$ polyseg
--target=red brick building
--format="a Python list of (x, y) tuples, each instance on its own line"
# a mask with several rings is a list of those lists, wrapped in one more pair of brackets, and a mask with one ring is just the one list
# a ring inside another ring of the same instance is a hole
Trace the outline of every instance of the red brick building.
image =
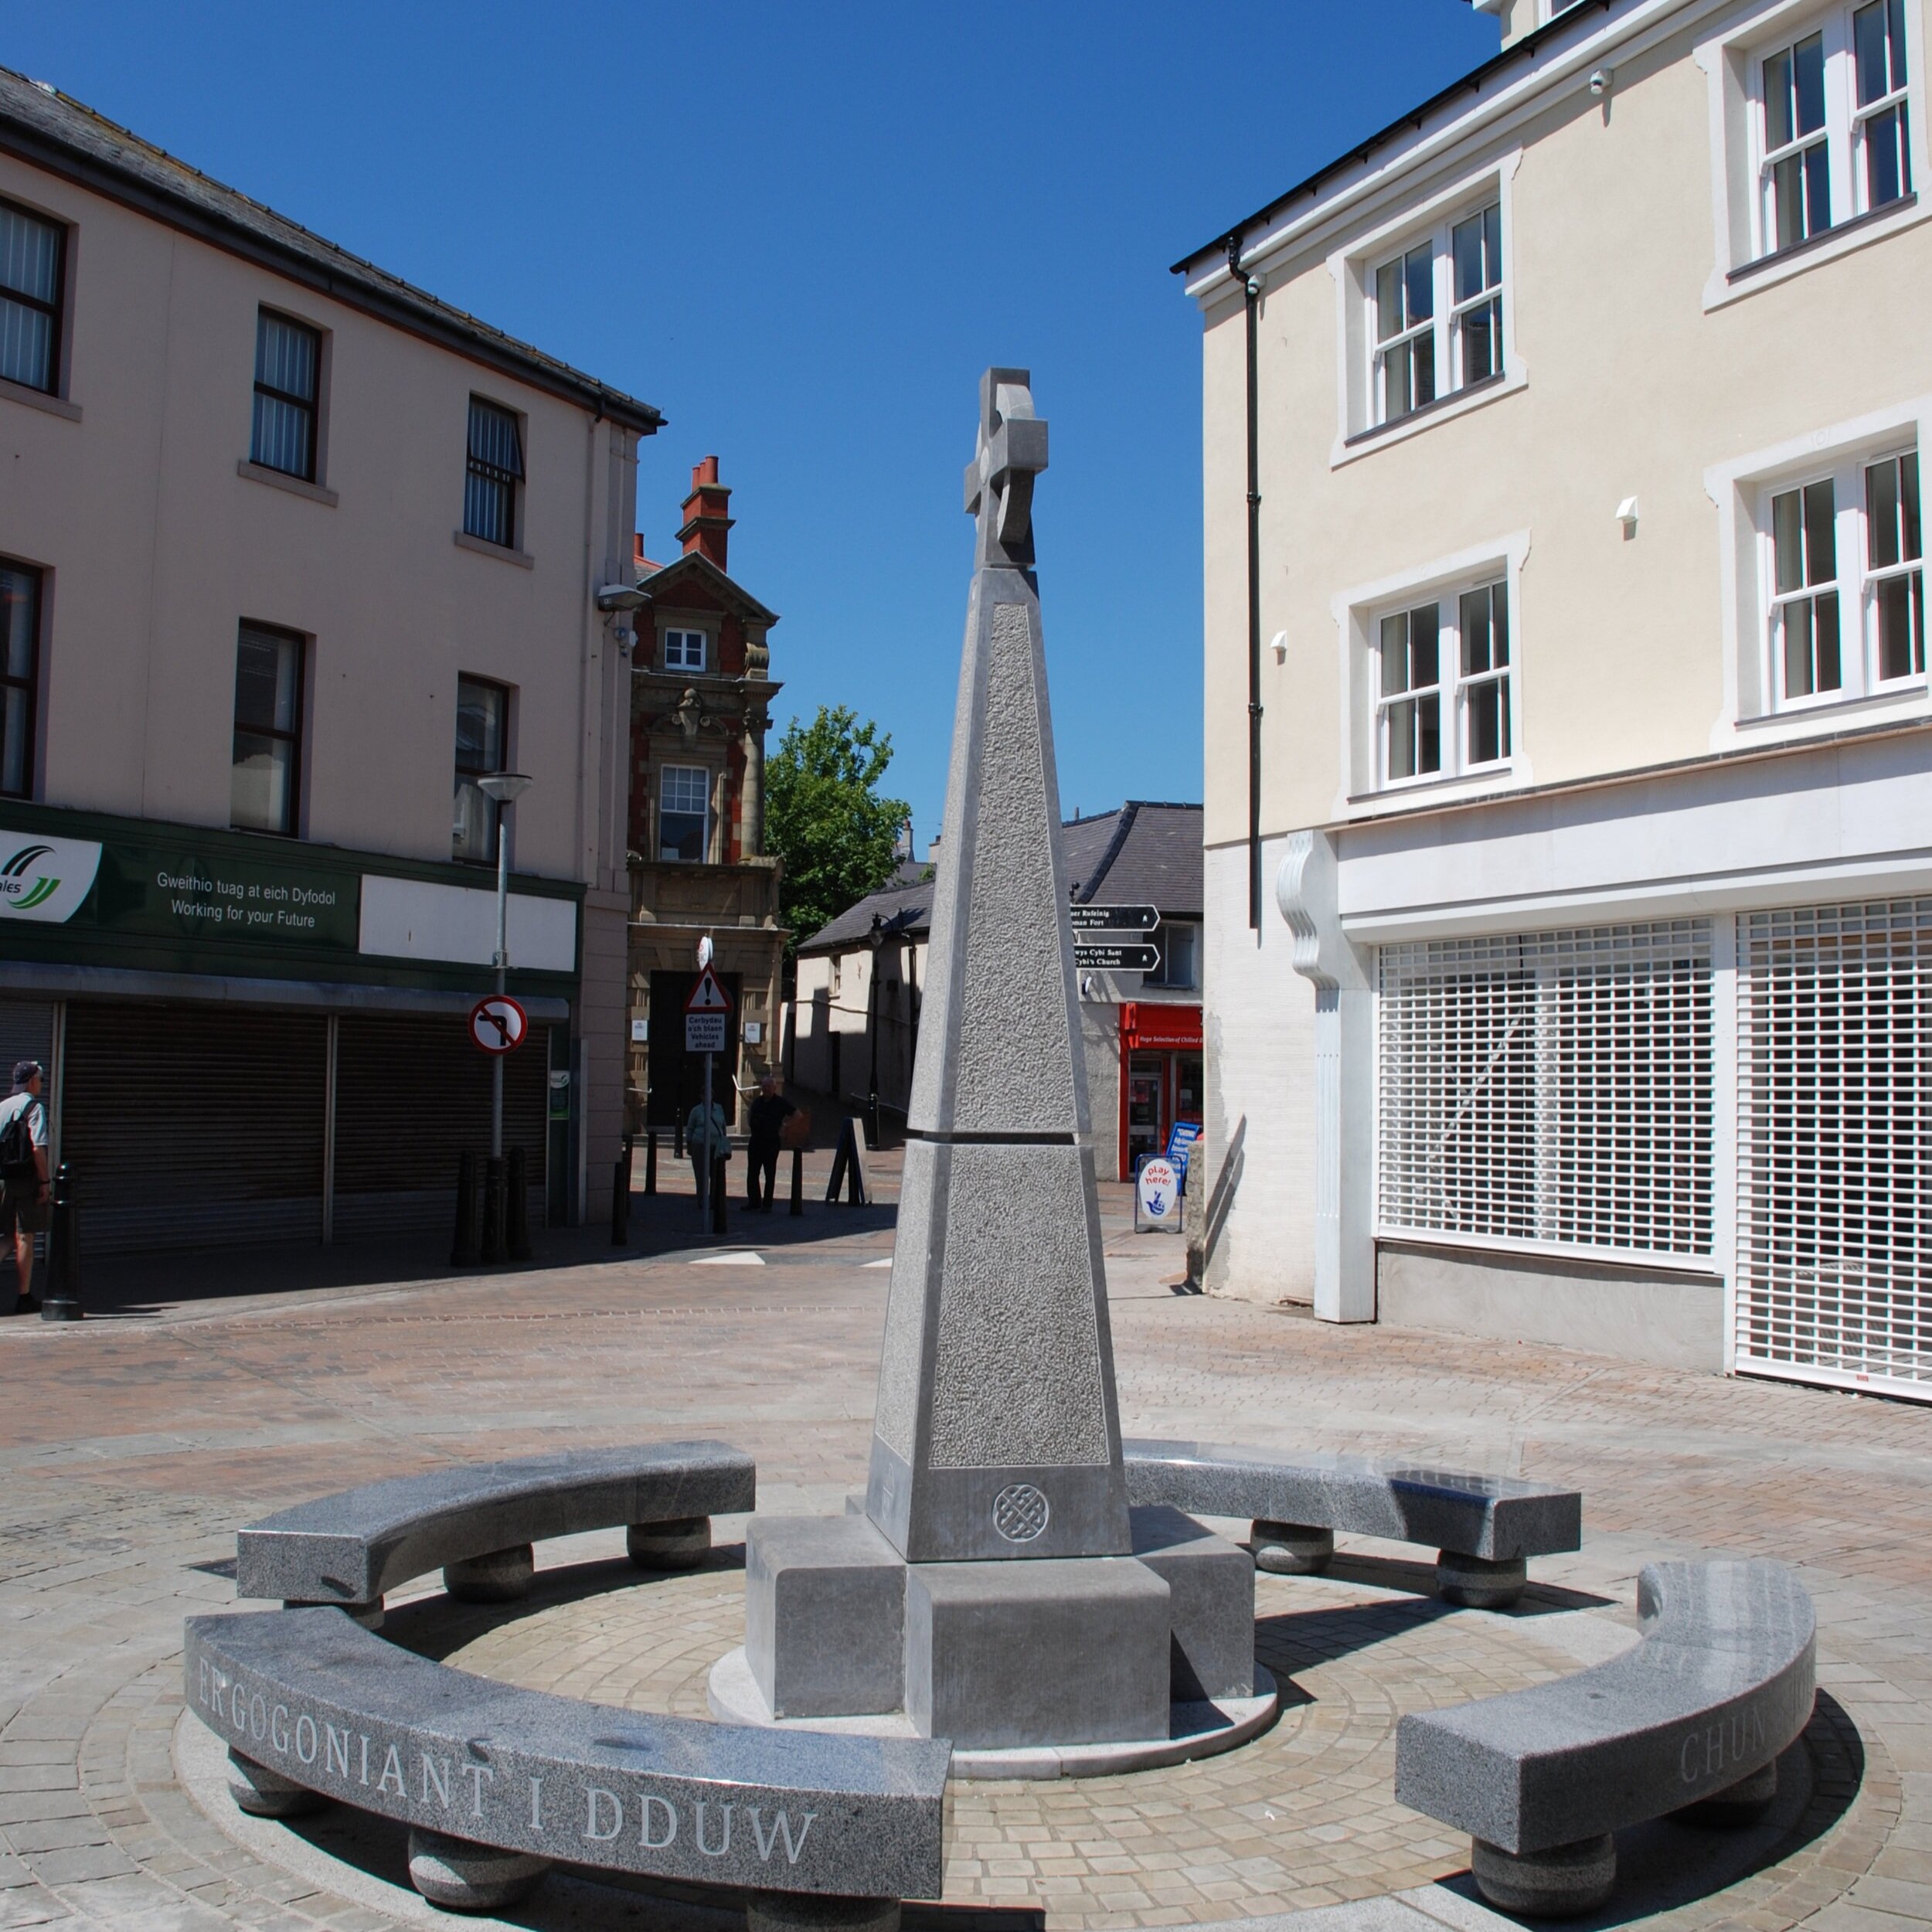
[(727, 1052), (719, 1072), (731, 1075), (742, 1107), (764, 1073), (776, 1064), (774, 1036), (785, 935), (777, 920), (778, 862), (764, 853), (764, 741), (778, 685), (770, 678), (769, 629), (779, 620), (727, 574), (730, 490), (719, 481), (718, 457), (709, 455), (695, 468), (678, 535), (683, 554), (667, 565), (648, 560), (638, 539), (637, 583), (648, 600), (638, 614), (631, 687), (629, 866), (633, 897), (629, 945), (628, 1111), (632, 1124), (669, 1126), (696, 1101), (702, 1070), (683, 1054), (682, 1007), (696, 972), (696, 943), (708, 933), (715, 947), (714, 968), (733, 999)]

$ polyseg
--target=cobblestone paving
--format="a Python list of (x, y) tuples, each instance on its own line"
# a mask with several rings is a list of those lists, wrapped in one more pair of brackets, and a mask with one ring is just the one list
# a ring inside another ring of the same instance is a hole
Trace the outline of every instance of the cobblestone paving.
[[(1932, 1920), (1931, 1411), (1788, 1386), (1648, 1371), (1564, 1351), (1315, 1323), (1294, 1311), (1172, 1294), (1162, 1281), (1174, 1247), (1124, 1234), (1109, 1232), (1124, 1423), (1131, 1432), (1373, 1450), (1577, 1485), (1586, 1495), (1586, 1549), (1536, 1566), (1539, 1586), (1515, 1614), (1447, 1612), (1427, 1597), (1417, 1552), (1353, 1543), (1327, 1579), (1263, 1579), (1258, 1645), (1284, 1688), (1283, 1719), (1263, 1740), (1223, 1758), (1123, 1779), (957, 1787), (947, 1901), (1033, 1907), (1049, 1928), (1188, 1923), (1385, 1898), (1418, 1923), (1488, 1921), (1465, 1895), (1466, 1842), (1395, 1804), (1390, 1790), (1394, 1717), (1571, 1670), (1627, 1641), (1636, 1570), (1651, 1557), (1723, 1549), (1798, 1563), (1819, 1608), (1821, 1704), (1770, 1823), (1736, 1838), (1665, 1825), (1625, 1835), (1619, 1914), (1675, 1926), (1876, 1932)], [(424, 1906), (393, 1889), (396, 1856), (349, 1826), (246, 1828), (184, 1787), (177, 1741), (180, 1619), (233, 1601), (225, 1570), (236, 1526), (273, 1508), (351, 1483), (460, 1461), (671, 1434), (719, 1434), (758, 1457), (763, 1509), (835, 1511), (863, 1474), (870, 1404), (889, 1234), (818, 1214), (764, 1247), (764, 1268), (704, 1268), (677, 1251), (611, 1263), (588, 1249), (519, 1274), (154, 1302), (149, 1316), (80, 1325), (0, 1322), (0, 1928), (49, 1924), (189, 1932), (235, 1924), (352, 1932), (423, 1920)], [(640, 1707), (702, 1713), (705, 1671), (742, 1636), (743, 1577), (729, 1548), (696, 1574), (639, 1585), (608, 1536), (546, 1546), (539, 1594), (512, 1614), (457, 1609), (426, 1589), (396, 1604), (388, 1634), (503, 1679)], [(515, 1921), (532, 1926), (669, 1923), (669, 1907), (566, 1883), (546, 1889)], [(343, 1849), (339, 1885), (308, 1845)]]

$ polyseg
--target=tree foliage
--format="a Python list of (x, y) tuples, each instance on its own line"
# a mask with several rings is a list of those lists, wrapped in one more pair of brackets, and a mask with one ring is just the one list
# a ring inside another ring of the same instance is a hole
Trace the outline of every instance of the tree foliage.
[(869, 719), (862, 725), (851, 708), (821, 706), (809, 726), (794, 717), (767, 762), (766, 836), (767, 849), (784, 862), (780, 910), (796, 947), (863, 896), (886, 884), (894, 872), (896, 844), (910, 812), (906, 801), (880, 795), (878, 787), (892, 758), (891, 738)]

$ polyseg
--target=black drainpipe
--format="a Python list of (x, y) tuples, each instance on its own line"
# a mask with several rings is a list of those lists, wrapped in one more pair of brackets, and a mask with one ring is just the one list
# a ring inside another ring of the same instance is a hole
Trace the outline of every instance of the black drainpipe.
[(1248, 276), (1240, 267), (1241, 238), (1237, 230), (1225, 238), (1228, 269), (1244, 291), (1246, 322), (1246, 366), (1249, 730), (1248, 831), (1249, 922), (1251, 930), (1260, 931), (1262, 895), (1260, 833), (1261, 724), (1260, 682), (1260, 515), (1257, 382), (1258, 305), (1262, 288), (1258, 279)]

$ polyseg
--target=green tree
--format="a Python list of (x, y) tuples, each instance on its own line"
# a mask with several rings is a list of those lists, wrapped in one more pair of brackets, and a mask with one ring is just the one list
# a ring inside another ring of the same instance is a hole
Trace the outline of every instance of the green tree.
[(821, 706), (809, 726), (794, 717), (788, 724), (767, 767), (766, 838), (768, 849), (784, 862), (780, 910), (796, 947), (863, 896), (886, 884), (895, 870), (895, 846), (910, 811), (905, 801), (881, 796), (877, 788), (892, 759), (891, 739), (870, 719), (861, 725), (851, 708)]

